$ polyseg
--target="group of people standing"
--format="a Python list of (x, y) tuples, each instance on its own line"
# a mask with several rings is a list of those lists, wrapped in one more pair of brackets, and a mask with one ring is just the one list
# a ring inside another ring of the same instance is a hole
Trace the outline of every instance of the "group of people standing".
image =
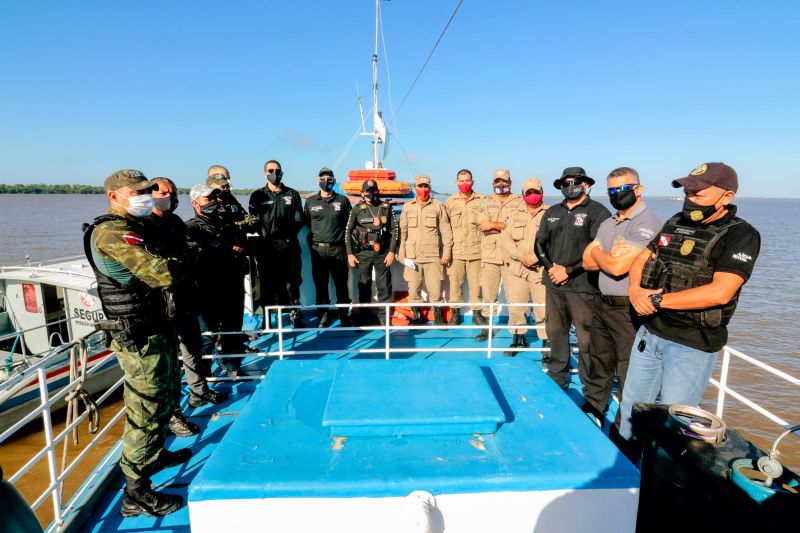
[[(318, 191), (303, 202), (299, 193), (284, 183), (280, 162), (271, 159), (264, 166), (265, 186), (251, 193), (247, 212), (231, 193), (230, 174), (224, 166), (212, 165), (206, 180), (189, 191), (195, 217), (185, 223), (173, 212), (179, 203), (175, 184), (167, 178), (147, 179), (139, 170), (122, 169), (104, 180), (110, 210), (85, 227), (85, 250), (97, 276), (99, 294), (108, 320), (103, 323), (125, 374), (126, 424), (121, 465), (127, 481), (121, 512), (125, 516), (170, 514), (182, 505), (181, 497), (152, 490), (149, 479), (154, 472), (189, 460), (189, 449), (170, 452), (162, 448), (167, 434), (192, 435), (200, 430), (179, 410), (180, 371), (175, 353), (180, 345), (192, 407), (225, 401), (225, 393), (208, 388), (209, 364), (202, 354), (240, 355), (247, 350), (244, 335), (201, 336), (201, 331), (228, 332), (242, 330), (245, 274), (260, 278), (260, 293), (254, 296), (263, 308), (300, 305), (301, 264), (300, 230), (306, 224), (320, 327), (370, 320), (365, 313), (350, 314), (349, 270), (356, 271), (358, 303), (371, 302), (373, 277), (379, 303), (392, 301), (390, 266), (396, 261), (403, 263), (412, 323), (423, 323), (423, 287), (430, 303), (444, 303), (443, 281), (448, 277), (450, 317), (446, 322), (442, 306), (433, 306), (432, 317), (436, 325), (462, 324), (465, 282), (478, 341), (484, 341), (502, 283), (509, 308), (509, 323), (513, 339), (506, 356), (528, 348), (526, 312), (531, 301), (538, 337), (550, 352), (545, 365), (551, 378), (564, 389), (570, 384), (570, 329), (578, 336), (578, 369), (586, 400), (583, 410), (602, 423), (616, 376), (623, 398), (615, 428), (623, 439), (632, 439), (630, 416), (634, 401), (698, 403), (723, 344), (741, 287), (750, 275), (760, 247), (759, 232), (737, 217), (732, 201), (739, 186), (735, 170), (722, 163), (705, 163), (672, 184), (685, 189), (684, 209), (663, 224), (643, 201), (644, 187), (636, 170), (624, 166), (607, 176), (607, 193), (615, 215), (589, 196), (595, 181), (581, 167), (569, 167), (552, 183), (565, 199), (548, 207), (541, 180), (529, 177), (515, 195), (509, 170), (500, 168), (492, 174), (492, 195), (476, 193), (472, 173), (465, 168), (456, 173), (456, 192), (443, 203), (432, 196), (430, 176), (414, 177), (414, 198), (404, 203), (398, 220), (375, 180), (364, 180), (358, 204), (334, 190), (335, 174), (327, 167), (319, 171)], [(240, 375), (240, 356), (220, 361), (229, 377)], [(293, 308), (288, 317), (293, 327), (303, 327), (303, 315)], [(335, 305), (330, 305), (329, 283), (333, 281)], [(378, 310), (380, 324), (390, 319)]]

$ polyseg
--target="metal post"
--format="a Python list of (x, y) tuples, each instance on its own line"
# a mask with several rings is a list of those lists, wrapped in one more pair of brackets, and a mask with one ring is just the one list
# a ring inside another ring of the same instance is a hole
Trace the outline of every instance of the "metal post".
[(45, 434), (51, 492), (54, 516), (54, 523), (58, 524), (62, 524), (61, 503), (61, 496), (57, 485), (58, 475), (56, 463), (56, 458), (53, 440), (53, 432), (52, 423), (50, 415), (50, 403), (49, 394), (47, 388), (47, 381), (45, 369), (40, 367), (37, 371), (41, 401), (41, 405), (44, 407), (42, 411), (42, 417)]
[(283, 341), (282, 313), (282, 307), (278, 305), (278, 339), (279, 345), (278, 349), (279, 355), (279, 359), (283, 360), (284, 356)]
[(488, 326), (489, 326), (488, 333), (487, 346), (488, 354), (488, 358), (492, 358), (493, 327), (494, 310), (495, 302), (490, 303)]
[(719, 391), (718, 396), (716, 410), (716, 417), (722, 418), (727, 385), (727, 378), (729, 369), (730, 353), (726, 346), (723, 350), (723, 358), (720, 379)]
[(390, 359), (390, 324), (391, 318), (389, 312), (389, 306), (388, 302), (385, 306), (385, 318), (384, 322), (385, 338), (385, 359), (388, 360)]

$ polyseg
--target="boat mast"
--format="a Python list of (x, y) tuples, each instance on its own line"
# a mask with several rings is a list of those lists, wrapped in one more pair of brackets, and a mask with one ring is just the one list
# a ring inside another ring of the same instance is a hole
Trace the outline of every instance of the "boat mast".
[(374, 53), (372, 58), (373, 74), (373, 101), (374, 105), (373, 110), (373, 154), (374, 168), (381, 168), (382, 164), (379, 160), (378, 151), (379, 138), (378, 125), (380, 119), (378, 109), (378, 89), (377, 85), (378, 63), (378, 42), (379, 20), (379, 4), (380, 0), (376, 0), (375, 33), (375, 44)]

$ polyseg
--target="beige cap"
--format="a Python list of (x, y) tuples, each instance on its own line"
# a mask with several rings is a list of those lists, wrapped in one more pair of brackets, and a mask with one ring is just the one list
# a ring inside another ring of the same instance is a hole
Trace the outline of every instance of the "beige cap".
[(429, 176), (425, 175), (414, 176), (414, 185), (426, 184), (430, 185), (431, 181)]
[(537, 178), (527, 178), (523, 184), (522, 189), (521, 189), (523, 193), (526, 191), (533, 189), (539, 191), (543, 191), (541, 180)]
[(493, 183), (498, 180), (511, 181), (509, 169), (501, 168), (495, 170), (493, 174)]

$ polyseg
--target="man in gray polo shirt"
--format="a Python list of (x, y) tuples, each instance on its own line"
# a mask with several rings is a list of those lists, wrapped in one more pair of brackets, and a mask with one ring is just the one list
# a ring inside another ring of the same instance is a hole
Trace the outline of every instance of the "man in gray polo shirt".
[(583, 407), (584, 412), (595, 417), (602, 428), (615, 373), (618, 377), (621, 398), (633, 341), (642, 321), (630, 304), (628, 297), (628, 272), (634, 260), (660, 230), (663, 224), (645, 204), (642, 198), (644, 186), (640, 184), (639, 175), (633, 168), (621, 167), (612, 171), (607, 178), (610, 203), (618, 211), (614, 216), (602, 222), (595, 238), (585, 249), (583, 257), (584, 268), (588, 271), (599, 271), (599, 287), (601, 294), (593, 316), (589, 353), (590, 362), (588, 375), (583, 384), (583, 392), (586, 402)]

